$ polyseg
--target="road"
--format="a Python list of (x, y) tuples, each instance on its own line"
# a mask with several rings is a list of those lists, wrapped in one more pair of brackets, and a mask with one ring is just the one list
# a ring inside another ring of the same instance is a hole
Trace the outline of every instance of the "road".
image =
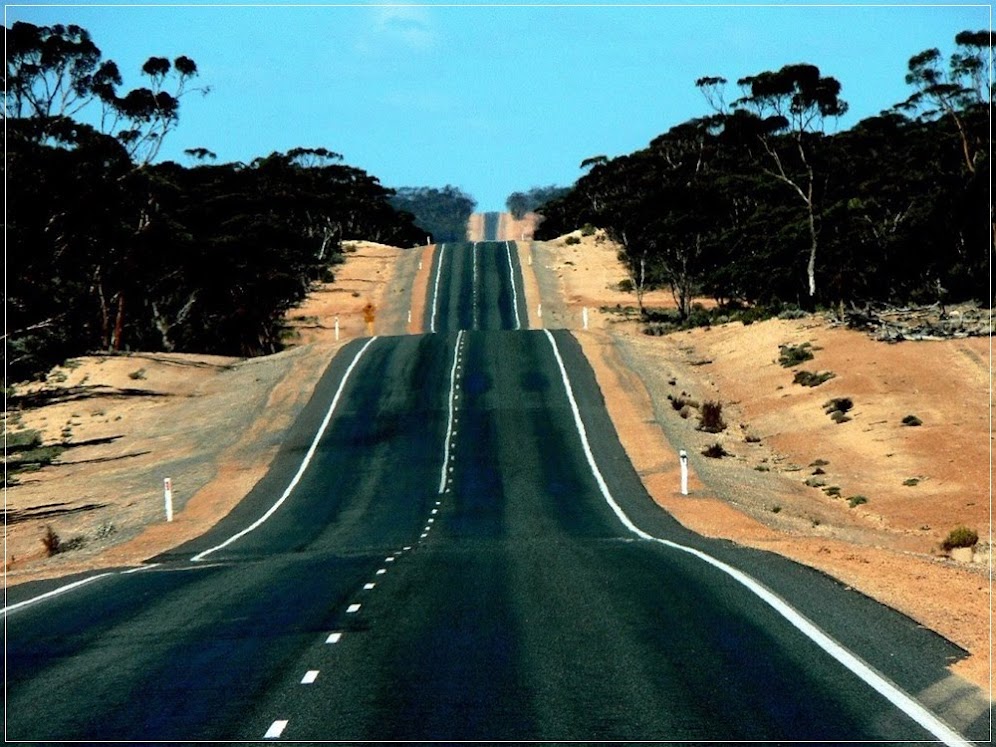
[(590, 367), (570, 333), (526, 329), (521, 273), (511, 244), (448, 244), (436, 251), (426, 308), (428, 335), (353, 341), (336, 356), (263, 482), (211, 532), (141, 568), (11, 589), (7, 609), (7, 740), (724, 740), (981, 740), (989, 736), (989, 716), (944, 666), (965, 653), (909, 620), (822, 575), (776, 556), (693, 535), (652, 504), (617, 440)]

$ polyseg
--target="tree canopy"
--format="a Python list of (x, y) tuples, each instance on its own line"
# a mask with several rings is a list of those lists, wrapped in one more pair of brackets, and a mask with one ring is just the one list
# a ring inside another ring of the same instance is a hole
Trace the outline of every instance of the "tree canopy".
[(601, 226), (620, 243), (638, 293), (648, 287), (671, 287), (683, 316), (689, 314), (692, 295), (709, 294), (721, 303), (776, 305), (787, 302), (806, 307), (881, 302), (904, 303), (973, 300), (988, 303), (994, 230), (988, 187), (991, 147), (988, 114), (993, 99), (988, 76), (992, 37), (988, 31), (965, 31), (956, 36), (957, 51), (946, 62), (935, 48), (918, 54), (909, 60), (910, 98), (844, 131), (827, 135), (825, 123), (847, 111), (842, 84), (808, 63), (793, 64), (738, 79), (740, 95), (728, 104), (727, 79), (712, 75), (696, 80), (711, 112), (667, 130), (639, 151), (614, 158), (594, 157), (581, 163), (585, 172), (567, 193), (548, 201), (537, 209), (545, 218), (537, 238), (553, 238), (587, 223)]
[[(247, 356), (280, 350), (283, 314), (303, 297), (312, 282), (332, 279), (344, 239), (367, 239), (409, 247), (425, 237), (411, 217), (390, 205), (394, 193), (372, 175), (343, 163), (341, 155), (325, 148), (297, 148), (254, 159), (251, 163), (214, 164), (215, 154), (205, 147), (187, 149), (194, 166), (153, 162), (166, 136), (179, 124), (181, 103), (198, 68), (190, 57), (150, 57), (140, 69), (149, 85), (120, 94), (121, 77), (116, 64), (105, 60), (87, 32), (78, 26), (39, 27), (17, 22), (6, 31), (8, 99), (5, 112), (8, 194), (6, 363), (12, 380), (35, 375), (68, 357), (88, 352), (133, 349), (220, 353)], [(82, 119), (86, 107), (98, 107), (101, 114)]]

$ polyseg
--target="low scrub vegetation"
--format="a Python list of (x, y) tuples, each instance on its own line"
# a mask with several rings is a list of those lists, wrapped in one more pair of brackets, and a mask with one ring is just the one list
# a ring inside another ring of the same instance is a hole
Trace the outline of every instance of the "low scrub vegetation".
[(835, 377), (834, 373), (829, 371), (821, 372), (812, 372), (803, 370), (799, 370), (794, 374), (793, 383), (806, 387), (816, 387)]
[(853, 409), (853, 401), (847, 397), (842, 397), (838, 398), (833, 398), (824, 403), (824, 410), (831, 418), (836, 423), (840, 424), (852, 420), (846, 413)]
[(850, 507), (853, 508), (868, 503), (868, 498), (862, 495), (855, 495), (851, 496), (847, 499)]
[(790, 368), (814, 358), (813, 352), (814, 348), (807, 342), (796, 345), (791, 345), (787, 344), (779, 345), (779, 362), (783, 367)]
[(722, 416), (722, 403), (714, 401), (705, 401), (702, 405), (700, 412), (700, 421), (697, 429), (710, 433), (719, 433), (726, 429), (727, 425)]
[(905, 426), (916, 427), (922, 425), (922, 420), (915, 415), (909, 414), (904, 417), (901, 422)]
[(721, 444), (717, 442), (704, 448), (701, 453), (704, 456), (712, 458), (722, 458), (730, 455)]
[(946, 552), (956, 548), (973, 547), (978, 543), (978, 532), (965, 526), (958, 526), (950, 531), (946, 538), (942, 541), (941, 546)]

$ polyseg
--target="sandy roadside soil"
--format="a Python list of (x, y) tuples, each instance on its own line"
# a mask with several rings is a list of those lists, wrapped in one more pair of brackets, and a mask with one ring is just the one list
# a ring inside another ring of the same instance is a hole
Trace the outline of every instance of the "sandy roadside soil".
[[(7, 585), (94, 569), (137, 564), (203, 533), (233, 508), (265, 473), (287, 429), (308, 400), (317, 381), (338, 349), (350, 339), (368, 334), (403, 334), (409, 331), (408, 312), (418, 326), (432, 248), (404, 250), (366, 242), (347, 242), (346, 263), (337, 268), (336, 282), (317, 287), (299, 308), (288, 314), (287, 350), (275, 355), (245, 360), (212, 356), (176, 354), (139, 354), (83, 357), (51, 371), (45, 383), (18, 387), (18, 391), (43, 391), (58, 401), (42, 407), (6, 413), (9, 430), (39, 429), (46, 443), (66, 442), (70, 445), (51, 466), (19, 476), (19, 484), (5, 491), (5, 581)], [(48, 557), (41, 539), (49, 526), (63, 541), (82, 546)], [(172, 478), (176, 519), (171, 524), (164, 521), (163, 478)], [(369, 305), (374, 309), (374, 322), (368, 326), (363, 310)], [(335, 341), (335, 320), (339, 319), (340, 339)], [(412, 296), (417, 281), (421, 283), (421, 295)]]
[[(983, 338), (891, 345), (874, 341), (861, 333), (834, 327), (825, 319), (774, 320), (749, 326), (736, 323), (660, 337), (646, 337), (632, 317), (613, 309), (636, 305), (634, 295), (617, 290), (626, 273), (612, 244), (595, 236), (569, 246), (563, 240), (519, 246), (525, 271), (534, 277), (525, 284), (529, 305), (544, 304), (542, 325), (580, 330), (581, 308), (589, 307), (589, 331), (577, 334), (595, 372), (623, 444), (654, 500), (692, 530), (781, 554), (818, 569), (904, 613), (972, 653), (953, 671), (990, 691), (990, 537), (988, 392), (990, 387), (989, 340)], [(698, 411), (691, 407), (685, 420), (667, 397), (721, 402), (728, 429), (715, 435), (697, 431)], [(939, 542), (958, 524), (976, 528), (982, 540), (969, 562), (955, 562), (939, 549)], [(791, 370), (778, 364), (779, 345), (810, 342), (815, 358)], [(827, 399), (847, 396), (854, 401), (851, 421), (835, 424), (822, 409)], [(832, 371), (835, 377), (812, 389), (791, 383), (795, 370)], [(677, 450), (688, 450), (691, 468), (690, 495), (680, 495)], [(674, 308), (670, 294), (655, 292), (645, 297), (646, 306)], [(700, 450), (718, 441), (733, 457), (707, 459)], [(920, 428), (901, 425), (908, 413), (924, 421)], [(850, 507), (850, 496), (864, 496), (868, 502)]]

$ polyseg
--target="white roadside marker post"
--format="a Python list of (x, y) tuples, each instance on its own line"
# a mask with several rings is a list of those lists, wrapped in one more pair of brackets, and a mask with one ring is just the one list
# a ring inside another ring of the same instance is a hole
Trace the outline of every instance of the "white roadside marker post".
[(586, 330), (588, 329), (588, 324), (589, 318), (588, 307), (584, 306), (582, 310), (582, 315), (583, 329)]
[(539, 303), (537, 307), (537, 315), (539, 319), (542, 319), (542, 303)]
[(168, 523), (173, 521), (173, 514), (172, 491), (171, 478), (164, 478), (164, 498), (166, 519)]
[(683, 448), (679, 453), (681, 473), (681, 494), (687, 496), (688, 494), (688, 462), (687, 453)]
[(335, 318), (335, 323), (334, 327), (335, 331), (335, 340), (339, 342), (340, 332), (339, 323), (339, 319), (338, 314)]

